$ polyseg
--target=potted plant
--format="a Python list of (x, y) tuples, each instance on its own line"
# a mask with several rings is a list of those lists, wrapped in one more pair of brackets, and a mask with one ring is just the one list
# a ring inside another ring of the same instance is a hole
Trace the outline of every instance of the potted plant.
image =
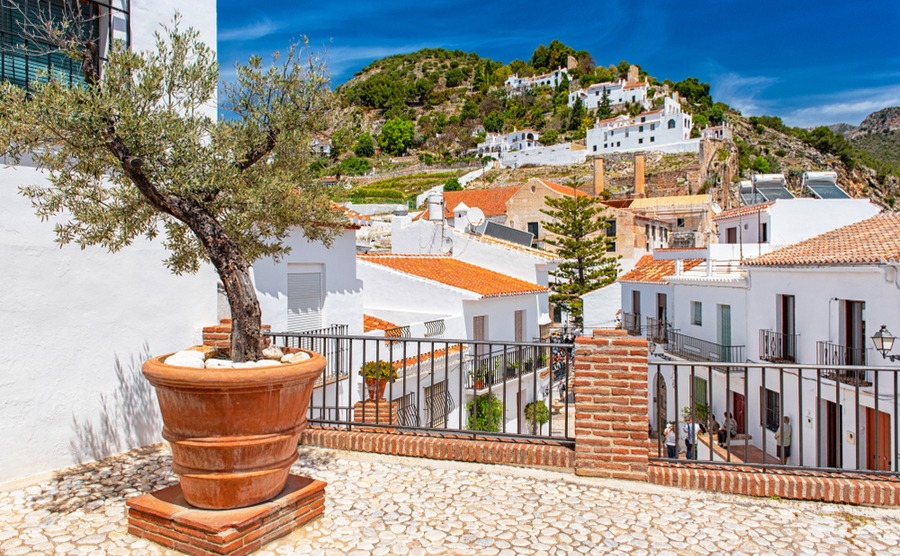
[(549, 411), (546, 403), (542, 400), (538, 400), (526, 404), (524, 411), (525, 417), (532, 430), (532, 434), (538, 434), (542, 426), (549, 421)]
[(484, 395), (478, 396), (473, 400), (466, 403), (466, 410), (468, 415), (466, 428), (469, 430), (491, 432), (500, 432), (503, 421), (503, 405), (500, 399), (491, 393), (488, 393)]
[(507, 378), (514, 378), (518, 375), (519, 363), (516, 361), (509, 361), (506, 367), (506, 374)]
[[(114, 253), (141, 238), (159, 238), (171, 254), (165, 263), (174, 273), (196, 272), (204, 263), (213, 265), (227, 294), (232, 320), (230, 359), (243, 369), (208, 369), (187, 357), (178, 365), (167, 364), (167, 354), (147, 361), (142, 370), (156, 388), (167, 438), (173, 445), (173, 468), (180, 477), (185, 498), (194, 506), (217, 509), (250, 506), (277, 495), (285, 484), (306, 419), (306, 410), (315, 380), (324, 369), (325, 359), (314, 355), (296, 363), (251, 363), (263, 360), (260, 307), (250, 273), (252, 262), (261, 257), (278, 257), (290, 250), (284, 240), (292, 230), (302, 230), (308, 240), (329, 244), (345, 225), (345, 216), (310, 175), (308, 147), (314, 133), (325, 128), (334, 104), (324, 65), (302, 45), (293, 47), (267, 69), (258, 57), (237, 68), (233, 84), (223, 84), (221, 98), (216, 95), (219, 75), (215, 54), (192, 29), (181, 30), (178, 16), (157, 37), (156, 48), (141, 52), (130, 51), (120, 41), (111, 45), (100, 70), (100, 43), (80, 21), (67, 21), (54, 26), (34, 25), (42, 40), (80, 62), (85, 84), (73, 87), (56, 80), (34, 86), (27, 92), (5, 82), (0, 90), (0, 146), (14, 164), (27, 156), (47, 180), (21, 189), (41, 219), (54, 219), (57, 243), (102, 247)], [(227, 117), (216, 117), (217, 103)]]
[(369, 400), (384, 399), (384, 392), (388, 382), (392, 383), (397, 380), (398, 374), (391, 363), (387, 361), (379, 360), (364, 363), (360, 368), (359, 373), (364, 379), (367, 389)]
[(487, 363), (483, 362), (475, 369), (474, 373), (474, 381), (476, 389), (481, 389), (485, 387), (486, 381), (489, 374)]

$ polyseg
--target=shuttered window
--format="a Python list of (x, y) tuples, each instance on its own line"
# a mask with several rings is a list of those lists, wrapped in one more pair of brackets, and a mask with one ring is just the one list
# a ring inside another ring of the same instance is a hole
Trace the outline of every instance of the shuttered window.
[(525, 310), (517, 310), (514, 314), (514, 319), (515, 341), (520, 342), (524, 341), (524, 330)]
[(322, 308), (323, 304), (322, 285), (322, 274), (318, 272), (311, 272), (307, 273), (288, 273), (288, 313), (287, 317), (288, 331), (293, 332), (302, 332), (322, 328)]

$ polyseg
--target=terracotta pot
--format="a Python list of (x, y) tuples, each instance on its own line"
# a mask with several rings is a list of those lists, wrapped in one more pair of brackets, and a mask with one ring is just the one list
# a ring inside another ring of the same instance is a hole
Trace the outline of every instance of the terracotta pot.
[(142, 372), (155, 387), (164, 423), (163, 437), (170, 442), (173, 453), (173, 470), (179, 476), (185, 500), (193, 506), (206, 509), (229, 509), (254, 505), (275, 497), (285, 486), (291, 465), (296, 461), (299, 436), (307, 426), (306, 413), (316, 379), (322, 374), (326, 361), (324, 357), (310, 352), (311, 359), (297, 363), (246, 369), (199, 369), (166, 365), (162, 363), (168, 355), (153, 358), (143, 364)]
[(369, 400), (384, 399), (384, 394), (388, 381), (384, 380), (368, 379), (365, 379)]

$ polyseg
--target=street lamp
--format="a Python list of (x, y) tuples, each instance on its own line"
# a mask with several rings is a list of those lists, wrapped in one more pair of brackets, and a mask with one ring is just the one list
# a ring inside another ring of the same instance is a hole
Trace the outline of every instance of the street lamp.
[(873, 335), (872, 338), (876, 350), (880, 352), (883, 358), (888, 359), (893, 362), (900, 360), (900, 355), (889, 355), (888, 352), (890, 352), (896, 339), (886, 327), (886, 325), (881, 325), (880, 330)]

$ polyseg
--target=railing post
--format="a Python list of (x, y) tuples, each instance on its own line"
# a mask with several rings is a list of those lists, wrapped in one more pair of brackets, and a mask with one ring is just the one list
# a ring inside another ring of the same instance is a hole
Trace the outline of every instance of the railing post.
[(575, 374), (574, 386), (575, 398), (575, 432), (576, 440), (575, 473), (581, 475), (648, 481), (649, 452), (651, 445), (648, 435), (648, 384), (647, 343), (645, 339), (628, 337), (625, 330), (595, 330), (592, 337), (583, 336), (576, 339)]

